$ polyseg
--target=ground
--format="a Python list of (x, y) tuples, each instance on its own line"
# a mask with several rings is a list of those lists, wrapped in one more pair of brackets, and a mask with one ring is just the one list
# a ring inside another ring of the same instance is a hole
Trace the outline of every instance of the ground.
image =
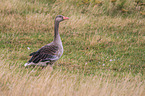
[[(143, 96), (145, 89), (145, 50), (145, 14), (144, 16), (145, 9), (144, 2), (140, 0), (93, 0), (29, 0), (1, 0), (0, 3), (0, 52), (0, 95), (5, 96), (11, 95), (14, 96), (22, 95), (43, 96), (59, 96), (63, 95), (70, 96), (92, 96), (97, 94), (99, 96), (117, 96)], [(30, 58), (29, 54), (37, 50), (48, 43), (52, 42), (54, 33), (54, 20), (56, 15), (63, 15), (70, 18), (68, 20), (60, 23), (59, 30), (64, 48), (64, 52), (61, 58), (54, 65), (54, 69), (52, 73), (49, 72), (49, 68), (33, 67), (25, 68), (24, 65)]]

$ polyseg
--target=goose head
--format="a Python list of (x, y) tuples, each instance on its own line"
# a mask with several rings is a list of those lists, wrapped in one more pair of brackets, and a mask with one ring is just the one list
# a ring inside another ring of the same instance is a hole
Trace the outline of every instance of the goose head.
[(60, 22), (64, 20), (70, 19), (69, 18), (61, 15), (57, 15), (59, 16), (56, 16), (55, 21)]

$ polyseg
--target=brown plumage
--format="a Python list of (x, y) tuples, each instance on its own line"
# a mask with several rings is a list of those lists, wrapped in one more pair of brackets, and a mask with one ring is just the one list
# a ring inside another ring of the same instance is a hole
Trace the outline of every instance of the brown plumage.
[(63, 48), (60, 36), (58, 31), (59, 25), (60, 22), (66, 19), (70, 19), (67, 17), (65, 17), (61, 15), (57, 15), (59, 16), (56, 16), (55, 21), (54, 34), (54, 38), (53, 42), (50, 43), (42, 47), (37, 51), (30, 54), (30, 56), (32, 56), (30, 60), (25, 64), (25, 66), (34, 65), (47, 66), (48, 64), (51, 68), (52, 70), (52, 66), (55, 61), (56, 61), (62, 56), (63, 52)]

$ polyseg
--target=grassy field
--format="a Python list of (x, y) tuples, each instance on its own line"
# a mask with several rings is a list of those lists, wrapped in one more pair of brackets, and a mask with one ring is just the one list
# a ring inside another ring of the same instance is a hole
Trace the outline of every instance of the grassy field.
[[(145, 3), (141, 0), (0, 0), (0, 70), (0, 96), (20, 96), (18, 95), (27, 96), (144, 96), (145, 92)], [(51, 74), (47, 67), (43, 69), (40, 67), (35, 67), (25, 68), (24, 65), (30, 58), (29, 53), (36, 51), (40, 48), (53, 40), (54, 31), (54, 18), (58, 15), (63, 15), (69, 17), (70, 19), (61, 23), (59, 30), (64, 48), (64, 53), (60, 59), (54, 64), (54, 70)]]

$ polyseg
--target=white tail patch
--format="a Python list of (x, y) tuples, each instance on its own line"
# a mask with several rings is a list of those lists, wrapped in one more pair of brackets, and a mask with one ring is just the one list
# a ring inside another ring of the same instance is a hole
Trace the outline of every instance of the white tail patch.
[(47, 61), (45, 62), (33, 63), (34, 62), (26, 63), (24, 65), (25, 67), (33, 65), (34, 66), (47, 66), (46, 62), (47, 63), (49, 62)]
[(35, 65), (35, 63), (31, 63), (33, 62), (29, 63), (25, 63), (24, 67), (25, 65), (25, 67), (33, 65)]

